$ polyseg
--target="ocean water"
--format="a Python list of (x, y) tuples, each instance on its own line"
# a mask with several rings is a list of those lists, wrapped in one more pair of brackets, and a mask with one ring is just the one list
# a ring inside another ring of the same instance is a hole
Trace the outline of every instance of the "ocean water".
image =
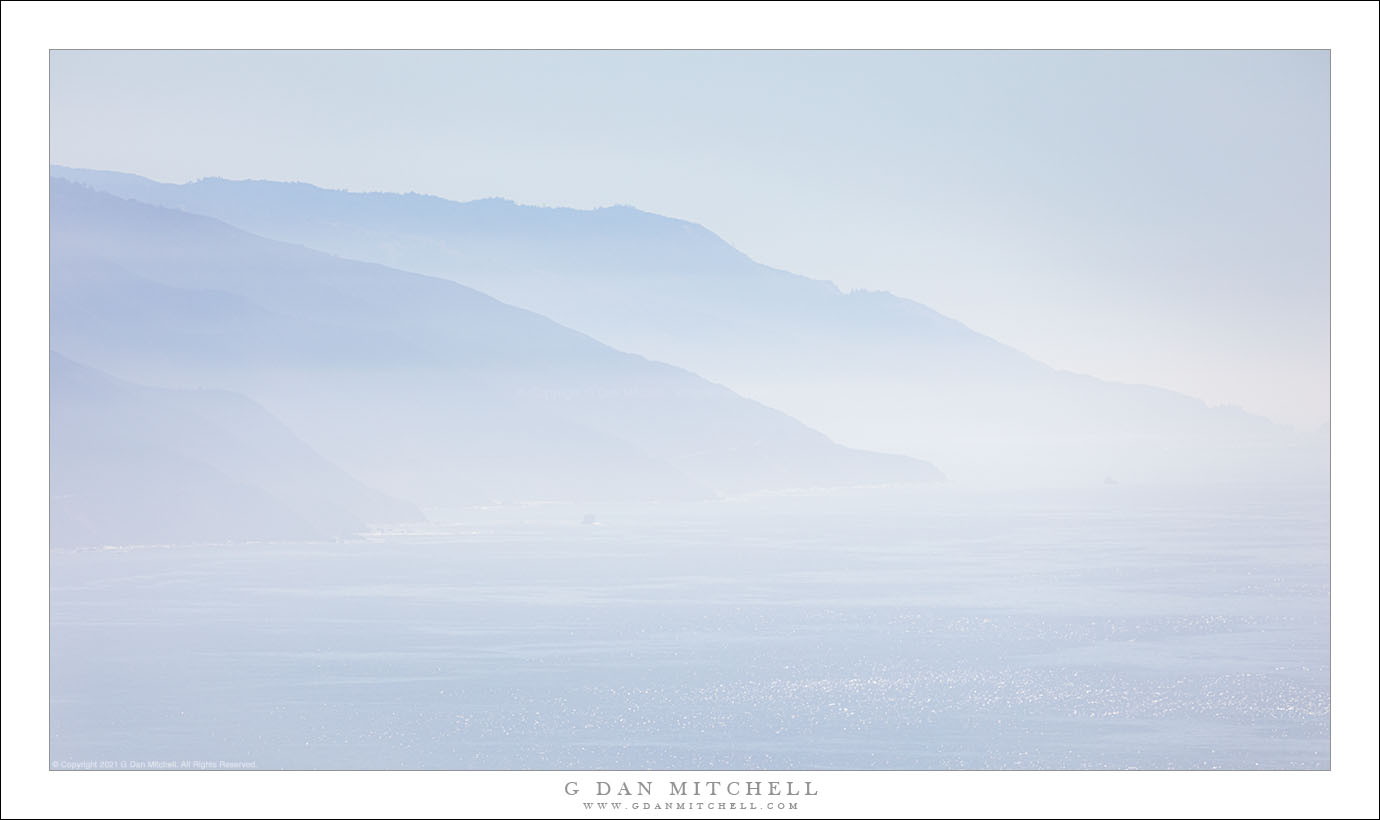
[(1111, 486), (1059, 493), (972, 493), (948, 487), (766, 495), (703, 504), (638, 507), (508, 506), (437, 513), (433, 525), (348, 542), (148, 547), (51, 552), (51, 761), (58, 768), (517, 769), (1313, 769), (1329, 767), (1329, 546), (1326, 490), (1192, 492)]

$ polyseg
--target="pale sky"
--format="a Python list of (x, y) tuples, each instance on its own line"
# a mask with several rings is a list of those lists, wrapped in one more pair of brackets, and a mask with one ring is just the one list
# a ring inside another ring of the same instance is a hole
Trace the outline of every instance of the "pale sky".
[(759, 262), (851, 288), (882, 289), (913, 298), (1057, 367), (1117, 380), (1158, 385), (1311, 429), (1328, 419), (1329, 54), (1324, 51), (1150, 52), (421, 52), (56, 52), (51, 59), (51, 161), (58, 164), (130, 172), (173, 183), (207, 176), (300, 180), (331, 188), (422, 192), (463, 200), (499, 195), (522, 203), (582, 207), (624, 204), (701, 223)]

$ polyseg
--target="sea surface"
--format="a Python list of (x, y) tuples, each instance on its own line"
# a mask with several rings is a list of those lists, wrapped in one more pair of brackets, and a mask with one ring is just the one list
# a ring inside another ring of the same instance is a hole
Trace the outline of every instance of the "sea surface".
[(974, 492), (943, 486), (764, 495), (691, 505), (609, 506), (517, 505), (435, 512), (430, 525), (342, 542), (138, 547), (51, 552), (51, 765), (57, 768), (466, 769), (1315, 769), (1329, 767), (1329, 540), (1326, 490), (1189, 491), (1107, 486), (1055, 493)]

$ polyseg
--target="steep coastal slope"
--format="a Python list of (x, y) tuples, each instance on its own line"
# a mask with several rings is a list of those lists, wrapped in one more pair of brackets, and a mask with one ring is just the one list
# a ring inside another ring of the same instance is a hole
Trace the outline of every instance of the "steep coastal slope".
[(421, 520), (421, 511), (367, 488), (321, 457), (258, 405), (237, 394), (215, 390), (177, 390), (146, 387), (119, 380), (54, 353), (50, 355), (50, 420), (51, 544), (58, 547), (259, 540), (278, 538), (314, 539), (347, 537), (375, 525)]
[(683, 367), (784, 412), (844, 443), (931, 459), (955, 479), (989, 482), (1083, 483), (1117, 480), (1156, 482), (1326, 480), (1327, 453), (1315, 436), (1305, 436), (1234, 408), (1211, 408), (1198, 400), (1158, 388), (1112, 383), (1051, 368), (915, 302), (880, 292), (841, 292), (834, 285), (759, 265), (698, 225), (621, 206), (588, 211), (520, 206), (504, 200), (453, 202), (430, 196), (331, 191), (304, 184), (210, 179), (184, 185), (161, 184), (129, 175), (58, 168), (53, 173), (128, 196), (222, 219), (251, 231), (358, 259), (367, 259), (462, 282), (513, 305), (528, 308), (616, 347)]
[(925, 481), (940, 477), (934, 467), (914, 459), (846, 449), (785, 415), (676, 368), (619, 352), (538, 315), (506, 305), (456, 283), (340, 258), (247, 234), (215, 220), (114, 197), (56, 179), (52, 186), (52, 342), (54, 349), (119, 377), (145, 384), (179, 388), (211, 387), (239, 392), (262, 404), (310, 446), (370, 487), (427, 507), (504, 500), (673, 499), (804, 486)]

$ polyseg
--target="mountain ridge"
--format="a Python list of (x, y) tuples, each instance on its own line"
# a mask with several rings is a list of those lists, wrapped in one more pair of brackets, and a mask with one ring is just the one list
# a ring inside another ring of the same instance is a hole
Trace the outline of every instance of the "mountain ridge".
[[(890, 302), (895, 309), (922, 312), (926, 317), (948, 323), (1018, 355), (1053, 372), (1094, 380), (1105, 384), (1154, 390), (1199, 402), (1206, 409), (1234, 409), (1252, 417), (1278, 424), (1264, 416), (1234, 404), (1210, 404), (1203, 399), (1168, 388), (1146, 383), (1125, 381), (1087, 374), (1050, 365), (959, 320), (942, 313), (926, 304), (884, 289), (864, 288), (842, 289), (833, 281), (809, 277), (761, 264), (704, 226), (682, 218), (654, 213), (629, 204), (616, 204), (587, 208), (519, 203), (506, 197), (492, 196), (469, 200), (453, 200), (439, 195), (416, 192), (398, 192), (327, 187), (304, 181), (288, 181), (259, 178), (238, 179), (218, 176), (201, 177), (185, 183), (160, 182), (132, 173), (52, 165), (62, 178), (81, 182), (97, 190), (109, 190), (87, 180), (97, 180), (159, 191), (165, 194), (171, 189), (187, 189), (206, 184), (242, 185), (249, 184), (302, 189), (321, 194), (405, 199), (414, 198), (451, 208), (489, 204), (500, 204), (516, 210), (592, 214), (608, 211), (627, 210), (656, 221), (664, 221), (692, 228), (707, 235), (744, 260), (773, 271), (826, 288), (839, 296)], [(187, 209), (187, 203), (171, 206)], [(635, 350), (625, 350), (632, 355), (641, 355)], [(207, 215), (193, 209), (186, 212)]]
[(397, 496), (429, 506), (508, 499), (697, 497), (781, 487), (937, 479), (935, 468), (917, 460), (845, 449), (784, 414), (668, 364), (617, 351), (582, 333), (458, 284), (255, 236), (212, 218), (117, 197), (55, 178), (52, 185), (53, 221), (52, 307), (54, 344), (125, 379), (175, 387), (209, 384), (252, 396), (352, 475)]
[(51, 544), (56, 547), (260, 540), (291, 538), (319, 540), (355, 537), (371, 527), (426, 520), (420, 510), (361, 484), (302, 442), (280, 421), (242, 394), (216, 389), (170, 389), (130, 383), (50, 350), (50, 418)]
[(1304, 438), (1257, 415), (1150, 385), (1117, 382), (1051, 367), (921, 303), (885, 291), (849, 290), (757, 263), (702, 226), (634, 209), (558, 209), (512, 204), (461, 203), (429, 195), (339, 192), (304, 183), (224, 181), (175, 185), (58, 167), (55, 171), (196, 213), (207, 213), (252, 231), (353, 259), (363, 259), (450, 279), (545, 316), (613, 347), (674, 364), (796, 418), (849, 446), (902, 453), (942, 463), (947, 474), (983, 481), (1008, 478), (1089, 482), (1111, 473), (1151, 481), (1255, 479), (1317, 473), (1318, 453), (1305, 453)]

